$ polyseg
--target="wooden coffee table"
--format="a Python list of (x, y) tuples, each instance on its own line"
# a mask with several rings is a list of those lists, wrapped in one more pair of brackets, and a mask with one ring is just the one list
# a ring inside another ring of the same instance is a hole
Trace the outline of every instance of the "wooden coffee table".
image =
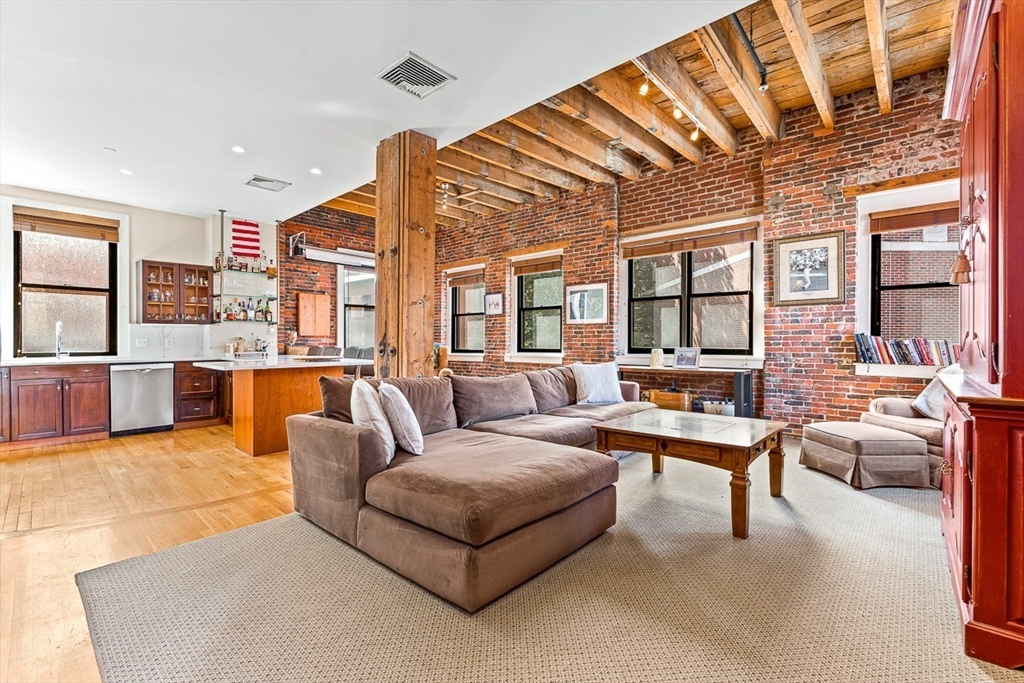
[(615, 450), (651, 452), (654, 473), (663, 473), (663, 456), (674, 457), (731, 471), (732, 532), (736, 538), (747, 538), (749, 526), (749, 465), (762, 453), (769, 452), (770, 480), (770, 494), (775, 497), (782, 496), (782, 483), (784, 452), (781, 432), (788, 423), (755, 419), (657, 409), (653, 409), (594, 425), (597, 435), (597, 450), (605, 453)]

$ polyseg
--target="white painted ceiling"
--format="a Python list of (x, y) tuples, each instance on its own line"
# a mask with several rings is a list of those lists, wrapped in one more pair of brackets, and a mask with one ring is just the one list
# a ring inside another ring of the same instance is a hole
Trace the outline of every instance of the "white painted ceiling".
[[(439, 147), (744, 6), (749, 0), (455, 1), (332, 2), (328, 1), (192, 2), (76, 0), (71, 2), (3, 0), (0, 4), (0, 183), (69, 194), (204, 217), (219, 209), (265, 221), (285, 219), (373, 179), (376, 142), (398, 131), (414, 128), (437, 138)], [(411, 50), (459, 79), (421, 101), (376, 79), (377, 73)], [(294, 183), (279, 194), (242, 185), (254, 173)], [(234, 144), (246, 148), (244, 155), (229, 151)]]

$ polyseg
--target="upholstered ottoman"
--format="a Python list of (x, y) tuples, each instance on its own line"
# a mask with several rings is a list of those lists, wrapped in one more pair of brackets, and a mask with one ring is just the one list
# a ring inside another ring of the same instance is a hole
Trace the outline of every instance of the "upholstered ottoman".
[(862, 423), (823, 422), (809, 425), (804, 428), (800, 464), (835, 476), (858, 488), (887, 486), (929, 487), (930, 483), (927, 443), (924, 439), (904, 432), (879, 426)]

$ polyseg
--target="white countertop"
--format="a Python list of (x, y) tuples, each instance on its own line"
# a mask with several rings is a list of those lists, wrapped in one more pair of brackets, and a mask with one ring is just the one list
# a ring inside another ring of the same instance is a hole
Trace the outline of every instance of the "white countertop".
[[(374, 366), (374, 360), (334, 357), (321, 357), (279, 356), (275, 358), (252, 360), (212, 361), (194, 362), (195, 367), (229, 372), (239, 370), (278, 370), (308, 367), (331, 367)], [(316, 358), (319, 360), (296, 360), (302, 358)]]
[(0, 363), (3, 367), (38, 366), (43, 365), (113, 364), (149, 364), (183, 362), (199, 362), (219, 359), (220, 355), (210, 354), (202, 356), (174, 357), (145, 358), (131, 357), (93, 356), (72, 356), (63, 358), (59, 360), (52, 356), (42, 357), (25, 357), (6, 360)]

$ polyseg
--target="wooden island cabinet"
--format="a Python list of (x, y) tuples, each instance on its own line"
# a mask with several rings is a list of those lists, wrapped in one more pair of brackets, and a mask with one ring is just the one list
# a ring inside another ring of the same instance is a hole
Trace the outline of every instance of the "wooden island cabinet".
[(1024, 3), (989, 0), (959, 0), (947, 89), (947, 117), (961, 121), (960, 162), (962, 250), (971, 265), (969, 281), (960, 285), (962, 375), (939, 375), (945, 389), (942, 517), (952, 582), (964, 626), (964, 646), (968, 655), (1009, 668), (1024, 667), (1024, 268), (1024, 187), (1024, 110), (1018, 103), (1024, 88)]

